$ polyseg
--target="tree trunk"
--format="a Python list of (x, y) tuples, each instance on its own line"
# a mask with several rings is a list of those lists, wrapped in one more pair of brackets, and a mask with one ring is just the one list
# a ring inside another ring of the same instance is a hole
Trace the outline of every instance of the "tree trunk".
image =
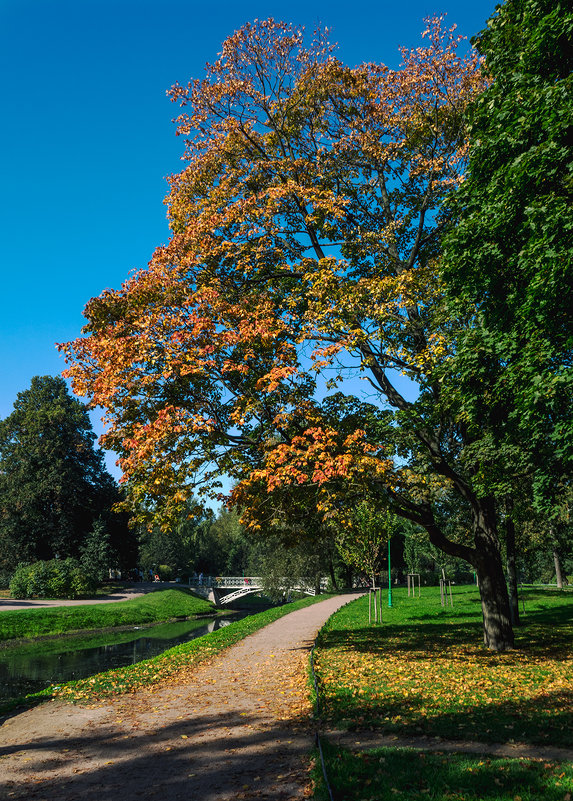
[(554, 547), (553, 551), (553, 555), (556, 574), (557, 588), (562, 589), (563, 587), (563, 580), (561, 566), (559, 556), (557, 551)]
[(515, 542), (515, 526), (513, 521), (509, 515), (511, 513), (513, 506), (512, 500), (508, 498), (507, 505), (508, 516), (505, 521), (508, 584), (511, 622), (513, 626), (520, 626), (518, 587), (516, 565)]
[(353, 585), (353, 578), (354, 578), (353, 574), (352, 567), (348, 565), (344, 565), (343, 570), (343, 586), (348, 589), (352, 589)]
[(502, 651), (514, 648), (514, 637), (511, 619), (508, 591), (500, 551), (494, 503), (492, 498), (477, 498), (473, 496), (472, 501), (474, 548), (447, 539), (440, 526), (436, 524), (432, 509), (427, 505), (418, 519), (414, 521), (424, 526), (428, 532), (431, 543), (444, 552), (463, 559), (472, 564), (476, 571), (482, 606), (484, 639), (484, 643), (489, 650)]
[(478, 575), (483, 617), (484, 643), (487, 648), (494, 651), (505, 651), (514, 647), (514, 637), (512, 625), (508, 591), (500, 551), (495, 522), (495, 515), (492, 504), (485, 502), (480, 506), (475, 525), (475, 543), (476, 567)]
[(333, 589), (338, 592), (338, 586), (335, 573), (334, 566), (332, 560), (332, 558), (329, 558), (329, 573)]

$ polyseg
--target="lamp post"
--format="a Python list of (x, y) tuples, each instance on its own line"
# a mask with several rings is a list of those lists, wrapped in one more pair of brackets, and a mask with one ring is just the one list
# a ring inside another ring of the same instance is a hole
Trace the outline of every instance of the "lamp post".
[(391, 608), (392, 606), (392, 595), (391, 572), (391, 538), (389, 534), (388, 539), (388, 607)]

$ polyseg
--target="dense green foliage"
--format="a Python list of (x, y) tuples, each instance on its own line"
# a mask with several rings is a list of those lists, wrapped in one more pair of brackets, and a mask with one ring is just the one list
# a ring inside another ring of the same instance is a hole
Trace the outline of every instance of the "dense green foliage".
[[(223, 508), (212, 522), (205, 534), (199, 554), (198, 568), (206, 572), (224, 575), (259, 575), (260, 565), (260, 543), (254, 538), (248, 536), (240, 522), (239, 515), (236, 511)], [(215, 563), (217, 568), (212, 569)]]
[(118, 602), (87, 605), (18, 610), (9, 610), (0, 612), (0, 641), (21, 638), (60, 634), (65, 632), (97, 629), (163, 621), (178, 617), (190, 617), (200, 614), (209, 614), (214, 608), (211, 603), (184, 589), (169, 589), (150, 593), (132, 600)]
[(62, 560), (56, 559), (45, 561), (41, 560), (28, 565), (24, 564), (18, 566), (10, 582), (10, 592), (13, 598), (22, 599), (35, 597), (42, 598), (66, 598), (75, 599), (87, 594), (95, 589), (95, 585), (78, 561), (70, 557)]
[(328, 576), (334, 588), (348, 585), (349, 577), (341, 567), (341, 559), (335, 547), (333, 532), (322, 528), (322, 536), (318, 536), (308, 514), (298, 521), (294, 512), (283, 529), (269, 528), (257, 536), (250, 535), (241, 524), (237, 511), (222, 508), (216, 516), (208, 512), (199, 513), (196, 506), (193, 516), (188, 516), (188, 509), (175, 521), (173, 527), (166, 533), (155, 527), (148, 531), (143, 531), (140, 536), (140, 565), (146, 573), (150, 568), (168, 581), (178, 576), (185, 580), (191, 575), (232, 576), (263, 576), (266, 596), (278, 601), (303, 579), (313, 587), (323, 577)]
[(10, 575), (19, 562), (79, 556), (83, 545), (96, 519), (103, 518), (119, 553), (131, 558), (125, 551), (130, 539), (124, 518), (111, 512), (112, 505), (119, 500), (116, 484), (105, 469), (101, 450), (94, 448), (95, 437), (85, 406), (71, 396), (63, 379), (45, 376), (33, 378), (29, 389), (18, 394), (13, 413), (0, 423), (0, 573), (5, 577)]
[(573, 162), (571, 142), (573, 111), (573, 12), (565, 0), (506, 0), (475, 40), (476, 47), (485, 57), (491, 85), (473, 104), (470, 117), (471, 151), (465, 181), (452, 202), (457, 224), (445, 244), (444, 275), (448, 292), (467, 323), (460, 334), (455, 363), (458, 385), (448, 384), (452, 402), (466, 422), (474, 440), (467, 458), (475, 463), (484, 493), (494, 492), (500, 498), (516, 491), (516, 482), (526, 491), (520, 503), (534, 504), (547, 515), (558, 516), (560, 496), (573, 468), (573, 315), (573, 283), (570, 276), (573, 259)]
[(81, 565), (84, 571), (89, 577), (93, 584), (98, 584), (109, 578), (109, 571), (118, 564), (118, 556), (111, 543), (111, 537), (103, 520), (96, 520), (92, 529), (88, 534), (81, 549)]

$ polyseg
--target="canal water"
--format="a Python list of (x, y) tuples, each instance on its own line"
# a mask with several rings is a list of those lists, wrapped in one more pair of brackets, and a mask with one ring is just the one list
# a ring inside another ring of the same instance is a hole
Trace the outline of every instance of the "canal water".
[(68, 635), (20, 645), (7, 645), (0, 648), (0, 701), (38, 691), (50, 685), (86, 677), (107, 670), (133, 664), (160, 654), (168, 649), (221, 628), (245, 615), (239, 614), (231, 616), (198, 621), (182, 621), (155, 625), (148, 628), (135, 627), (127, 631), (100, 633), (96, 635)]

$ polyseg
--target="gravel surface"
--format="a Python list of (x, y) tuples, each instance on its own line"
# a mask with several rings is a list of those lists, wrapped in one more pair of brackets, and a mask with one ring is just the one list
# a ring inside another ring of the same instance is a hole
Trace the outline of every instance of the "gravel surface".
[(52, 701), (8, 718), (0, 727), (0, 799), (33, 799), (39, 801), (140, 801), (159, 799), (194, 801), (227, 801), (231, 799), (299, 799), (309, 793), (308, 756), (313, 744), (307, 684), (308, 656), (316, 635), (331, 614), (358, 594), (331, 598), (283, 617), (220, 654), (207, 665), (198, 667), (191, 680), (131, 694), (91, 709)]
[(69, 606), (78, 606), (110, 603), (129, 600), (139, 597), (148, 592), (159, 589), (173, 589), (185, 586), (171, 583), (142, 583), (133, 587), (129, 587), (111, 594), (90, 599), (26, 599), (18, 600), (10, 598), (0, 598), (0, 611)]

